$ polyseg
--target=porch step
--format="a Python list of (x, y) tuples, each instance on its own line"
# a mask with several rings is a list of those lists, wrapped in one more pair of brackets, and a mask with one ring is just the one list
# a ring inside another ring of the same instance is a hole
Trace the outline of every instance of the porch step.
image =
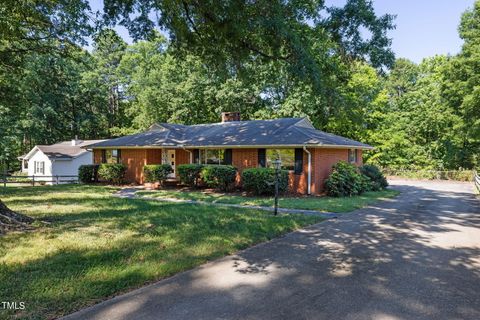
[(177, 186), (178, 182), (178, 180), (174, 179), (168, 179), (164, 181), (164, 186), (167, 187), (172, 187)]

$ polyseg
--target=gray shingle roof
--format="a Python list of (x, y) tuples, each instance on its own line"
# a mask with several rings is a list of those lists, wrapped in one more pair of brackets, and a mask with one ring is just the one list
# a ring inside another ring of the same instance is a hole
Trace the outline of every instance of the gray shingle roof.
[(188, 126), (184, 125), (163, 123), (152, 126), (149, 131), (109, 140), (92, 145), (91, 148), (112, 147), (136, 147), (161, 146), (208, 147), (281, 146), (305, 146), (303, 145), (354, 147), (369, 149), (373, 147), (357, 141), (334, 135), (315, 129), (307, 119), (303, 118), (280, 118), (282, 119), (268, 120), (236, 121), (220, 123), (195, 125)]
[[(43, 152), (45, 155), (51, 159), (71, 159), (79, 156), (89, 151), (84, 148), (97, 143), (105, 142), (107, 140), (85, 140), (72, 147), (71, 141), (65, 141), (61, 142), (51, 145), (37, 145), (36, 148)], [(31, 152), (24, 156), (25, 159)]]

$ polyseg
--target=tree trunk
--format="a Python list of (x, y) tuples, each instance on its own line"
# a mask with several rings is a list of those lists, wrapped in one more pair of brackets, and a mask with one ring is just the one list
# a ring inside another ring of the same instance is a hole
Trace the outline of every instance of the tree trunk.
[(0, 234), (4, 233), (9, 230), (21, 230), (28, 229), (30, 224), (34, 221), (33, 218), (27, 216), (22, 214), (17, 213), (11, 210), (0, 200)]

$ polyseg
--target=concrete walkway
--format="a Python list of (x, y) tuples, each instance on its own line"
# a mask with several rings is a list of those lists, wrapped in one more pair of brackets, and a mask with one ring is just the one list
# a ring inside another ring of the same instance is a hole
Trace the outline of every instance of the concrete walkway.
[[(214, 202), (209, 202), (203, 201), (182, 199), (172, 198), (160, 198), (144, 196), (139, 196), (135, 193), (143, 189), (137, 188), (123, 188), (113, 195), (120, 198), (139, 199), (154, 201), (180, 203), (194, 204), (203, 205), (210, 205), (226, 207), (239, 208), (253, 209), (262, 210), (273, 212), (275, 208), (271, 207), (250, 205), (233, 204)], [(336, 213), (325, 212), (321, 212), (314, 210), (295, 209), (283, 208), (278, 208), (278, 213), (313, 215), (322, 217), (326, 219), (337, 218), (338, 214)]]
[(473, 193), (471, 183), (393, 181), (394, 186), (403, 192), (400, 196), (312, 226), (201, 266), (151, 285), (117, 297), (71, 315), (67, 319), (108, 319), (112, 320), (131, 319), (341, 319), (349, 320), (383, 319), (480, 319), (480, 202)]

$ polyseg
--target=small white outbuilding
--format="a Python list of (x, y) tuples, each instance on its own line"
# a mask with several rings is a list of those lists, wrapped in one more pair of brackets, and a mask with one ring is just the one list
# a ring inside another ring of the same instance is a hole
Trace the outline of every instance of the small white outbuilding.
[(35, 181), (43, 181), (49, 184), (67, 182), (70, 180), (75, 180), (78, 175), (78, 168), (82, 165), (93, 164), (93, 155), (91, 151), (84, 148), (95, 143), (101, 142), (106, 140), (75, 140), (61, 142), (51, 145), (37, 145), (27, 154), (19, 158), (22, 162), (22, 171), (28, 173), (28, 176), (34, 176)]

